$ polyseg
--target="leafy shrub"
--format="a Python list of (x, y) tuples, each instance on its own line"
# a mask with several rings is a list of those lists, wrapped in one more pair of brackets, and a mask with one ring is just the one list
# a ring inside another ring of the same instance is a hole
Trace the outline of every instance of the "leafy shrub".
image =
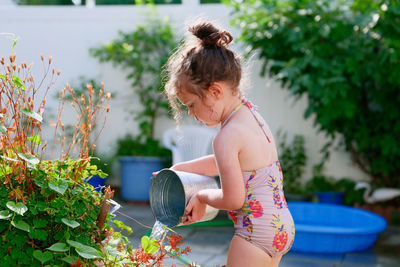
[[(1, 57), (0, 64), (0, 181), (0, 228), (1, 240), (0, 244), (1, 266), (42, 266), (47, 263), (53, 266), (64, 266), (68, 264), (76, 266), (121, 266), (125, 264), (133, 266), (141, 266), (159, 263), (173, 250), (178, 255), (189, 252), (190, 249), (179, 250), (181, 237), (174, 235), (169, 236), (170, 248), (165, 247), (161, 241), (143, 239), (141, 248), (134, 248), (122, 234), (114, 229), (133, 231), (128, 227), (118, 221), (108, 211), (113, 192), (106, 187), (104, 196), (83, 180), (92, 175), (105, 175), (97, 166), (89, 164), (94, 146), (90, 141), (91, 132), (103, 112), (107, 113), (109, 109), (106, 105), (111, 96), (102, 89), (98, 92), (100, 99), (95, 104), (93, 87), (87, 86), (88, 94), (86, 98), (84, 94), (78, 95), (69, 85), (60, 92), (60, 101), (56, 122), (50, 122), (55, 131), (51, 147), (50, 159), (44, 159), (48, 145), (47, 141), (42, 139), (42, 123), (46, 121), (43, 117), (46, 107), (46, 99), (47, 93), (61, 72), (51, 68), (52, 58), (46, 62), (42, 55), (42, 61), (45, 72), (42, 80), (37, 87), (31, 72), (31, 66), (25, 63), (15, 64), (16, 55), (12, 53), (8, 61)], [(72, 95), (73, 106), (77, 112), (77, 123), (73, 125), (74, 129), (70, 143), (63, 135), (65, 127), (61, 120), (66, 94)], [(59, 144), (59, 157), (53, 159), (55, 143)], [(46, 88), (42, 99), (36, 100), (41, 88)]]
[(398, 143), (400, 136), (400, 93), (400, 81), (397, 76), (400, 71), (400, 2), (392, 0), (289, 0), (285, 1), (275, 0), (268, 1), (252, 0), (248, 1), (229, 1), (234, 9), (236, 24), (242, 28), (241, 38), (248, 46), (248, 51), (252, 52), (257, 51), (259, 57), (263, 62), (262, 75), (268, 72), (279, 80), (295, 97), (308, 96), (308, 106), (304, 117), (315, 114), (315, 124), (333, 140), (338, 136), (346, 150), (350, 152), (354, 162), (367, 174), (371, 176), (374, 184), (389, 187), (400, 187), (400, 147)]

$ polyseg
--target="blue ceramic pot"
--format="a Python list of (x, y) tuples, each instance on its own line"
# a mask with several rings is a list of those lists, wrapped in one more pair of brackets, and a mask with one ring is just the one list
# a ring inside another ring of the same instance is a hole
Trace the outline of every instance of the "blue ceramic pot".
[(94, 187), (94, 190), (104, 192), (104, 187), (106, 179), (107, 181), (107, 177), (105, 178), (101, 178), (101, 177), (97, 175), (94, 175), (90, 177), (84, 179), (84, 181), (88, 183)]
[(153, 172), (161, 170), (163, 167), (164, 159), (157, 157), (143, 157), (129, 156), (119, 157), (121, 168), (121, 198), (128, 201), (147, 202), (149, 201), (149, 195), (151, 183), (150, 179), (153, 175), (152, 174)]

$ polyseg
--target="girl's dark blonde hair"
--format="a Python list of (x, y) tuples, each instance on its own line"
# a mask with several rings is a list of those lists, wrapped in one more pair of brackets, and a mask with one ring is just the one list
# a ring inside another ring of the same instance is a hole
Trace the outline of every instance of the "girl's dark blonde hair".
[(185, 82), (185, 89), (190, 93), (195, 94), (202, 98), (212, 83), (218, 81), (228, 82), (231, 86), (233, 93), (240, 93), (239, 86), (242, 74), (241, 60), (235, 52), (227, 48), (227, 45), (232, 42), (233, 36), (228, 32), (220, 29), (209, 22), (199, 22), (188, 28), (188, 31), (196, 38), (192, 38), (181, 44), (167, 62), (165, 71), (168, 79), (165, 86), (165, 92), (174, 111), (175, 118), (178, 122), (181, 114), (180, 105), (177, 97), (177, 93), (182, 87), (182, 83)]

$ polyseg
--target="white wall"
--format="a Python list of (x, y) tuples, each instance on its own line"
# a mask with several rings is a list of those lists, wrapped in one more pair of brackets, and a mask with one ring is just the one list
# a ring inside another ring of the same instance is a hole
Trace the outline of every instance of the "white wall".
[[(128, 132), (137, 133), (136, 125), (127, 115), (124, 109), (128, 106), (138, 107), (138, 100), (132, 95), (129, 83), (125, 79), (125, 73), (109, 64), (101, 64), (89, 55), (88, 49), (109, 41), (117, 36), (117, 30), (128, 31), (134, 30), (136, 25), (144, 23), (145, 7), (125, 6), (99, 6), (92, 8), (70, 6), (64, 7), (38, 6), (31, 7), (25, 6), (0, 5), (0, 33), (13, 33), (20, 38), (15, 49), (17, 56), (17, 62), (24, 61), (28, 63), (35, 62), (36, 66), (34, 69), (35, 77), (41, 77), (40, 54), (53, 57), (54, 66), (62, 71), (62, 75), (53, 89), (55, 91), (64, 87), (66, 82), (73, 82), (81, 75), (103, 81), (107, 89), (116, 94), (116, 98), (112, 100), (110, 114), (105, 128), (101, 138), (97, 145), (100, 151), (106, 153), (113, 150), (115, 140)], [(296, 134), (305, 135), (307, 154), (309, 158), (305, 179), (311, 175), (311, 167), (320, 160), (319, 150), (325, 142), (325, 137), (314, 128), (312, 119), (304, 120), (303, 115), (307, 102), (306, 98), (294, 103), (287, 90), (282, 90), (279, 85), (267, 78), (260, 78), (259, 73), (260, 63), (255, 60), (249, 63), (249, 74), (252, 85), (247, 93), (250, 99), (260, 107), (260, 111), (275, 134), (280, 129), (287, 131), (290, 137)], [(237, 37), (240, 30), (231, 27), (229, 23), (229, 9), (223, 5), (218, 4), (200, 5), (193, 1), (184, 1), (183, 5), (161, 5), (157, 7), (161, 16), (169, 15), (178, 36), (182, 35), (185, 30), (185, 22), (199, 16), (217, 21)], [(364, 174), (352, 165), (348, 154), (342, 151), (333, 151), (330, 160), (327, 164), (326, 173), (339, 178), (344, 176), (353, 178), (357, 180), (367, 178)], [(0, 57), (7, 57), (11, 52), (11, 42), (6, 36), (0, 34)], [(156, 137), (160, 137), (166, 128), (174, 126), (174, 122), (165, 118), (161, 118), (157, 120), (156, 131)], [(56, 100), (48, 99), (49, 106), (56, 108)], [(239, 51), (241, 47), (235, 46)]]

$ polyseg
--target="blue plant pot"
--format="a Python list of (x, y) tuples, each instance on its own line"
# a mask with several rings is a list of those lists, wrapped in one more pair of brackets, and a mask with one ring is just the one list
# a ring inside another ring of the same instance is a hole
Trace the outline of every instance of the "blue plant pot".
[(107, 181), (107, 177), (105, 178), (101, 178), (101, 177), (97, 175), (94, 175), (90, 177), (84, 179), (84, 181), (88, 183), (94, 187), (94, 190), (104, 192), (104, 187), (106, 179)]
[(127, 156), (119, 158), (121, 167), (121, 198), (124, 200), (142, 202), (148, 202), (151, 182), (150, 179), (153, 175), (151, 174), (155, 171), (162, 170), (164, 161), (162, 158), (156, 157), (141, 157)]
[(344, 194), (344, 192), (335, 192), (331, 191), (333, 192), (314, 192), (314, 194), (318, 199), (320, 203), (340, 204), (343, 204)]

